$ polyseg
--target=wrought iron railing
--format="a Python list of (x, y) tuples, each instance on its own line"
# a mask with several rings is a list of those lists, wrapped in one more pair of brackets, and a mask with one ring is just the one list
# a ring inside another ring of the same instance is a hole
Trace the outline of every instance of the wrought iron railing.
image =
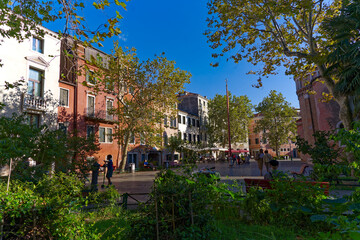
[(47, 106), (46, 100), (42, 97), (35, 96), (28, 94), (24, 94), (23, 97), (23, 108), (25, 109), (29, 109), (36, 110), (45, 111)]

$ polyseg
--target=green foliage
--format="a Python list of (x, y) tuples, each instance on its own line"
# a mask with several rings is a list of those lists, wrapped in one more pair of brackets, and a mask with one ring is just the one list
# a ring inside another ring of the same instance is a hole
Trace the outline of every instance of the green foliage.
[(315, 141), (314, 145), (310, 145), (307, 140), (297, 137), (297, 147), (301, 153), (310, 155), (314, 164), (314, 173), (317, 179), (331, 181), (331, 179), (335, 179), (342, 173), (347, 173), (346, 163), (339, 160), (340, 154), (339, 150), (337, 147), (337, 143), (331, 140), (332, 132), (317, 131), (314, 135)]
[(324, 18), (333, 16), (340, 7), (341, 1), (333, 0), (335, 1), (293, 0), (282, 0), (278, 1), (274, 0), (267, 1), (259, 0), (252, 1), (240, 0), (231, 0), (227, 1), (215, 0), (209, 0), (208, 7), (210, 16), (207, 21), (209, 29), (206, 33), (212, 48), (220, 50), (220, 52), (212, 55), (215, 57), (220, 57), (225, 55), (225, 53), (230, 53), (230, 58), (237, 62), (245, 59), (255, 65), (261, 63), (263, 67), (258, 72), (251, 71), (252, 74), (257, 74), (261, 77), (271, 74), (277, 74), (276, 68), (283, 65), (287, 69), (286, 73), (294, 75), (296, 79), (305, 79), (305, 76), (315, 70), (315, 65), (319, 64), (320, 57), (326, 45), (326, 41), (319, 27)]
[[(226, 220), (228, 221), (217, 221), (216, 225), (219, 230), (220, 234), (216, 232), (216, 235), (212, 236), (211, 239), (216, 239), (237, 240), (244, 239), (253, 240), (257, 239), (268, 240), (292, 240), (300, 238), (301, 235), (306, 235), (307, 233), (302, 231), (294, 226), (292, 228), (286, 227), (279, 225), (271, 225), (267, 226), (261, 225), (248, 225), (241, 221), (237, 220), (231, 220), (233, 221)], [(221, 236), (219, 239), (219, 234)]]
[[(130, 237), (136, 239), (152, 239), (156, 238), (156, 221), (159, 225), (160, 238), (183, 239), (209, 239), (210, 233), (215, 230), (213, 223), (214, 219), (210, 205), (215, 202), (220, 200), (220, 193), (214, 189), (216, 182), (202, 174), (198, 174), (189, 176), (179, 175), (170, 170), (166, 171), (160, 172), (154, 183), (153, 191), (151, 193), (151, 202), (147, 203), (140, 211), (140, 215), (136, 218), (132, 219), (132, 231)], [(155, 218), (158, 214), (158, 219)]]
[[(21, 115), (14, 115), (10, 118), (4, 117), (0, 117), (0, 167), (10, 163), (10, 159), (13, 159), (13, 167), (12, 178), (24, 181), (36, 181), (51, 170), (53, 164), (55, 164), (55, 172), (66, 172), (70, 171), (78, 174), (84, 180), (91, 168), (92, 161), (86, 159), (86, 157), (93, 154), (99, 148), (98, 143), (91, 138), (79, 137), (75, 135), (66, 135), (60, 130), (51, 130), (48, 126), (43, 125), (38, 128), (27, 124), (27, 120), (25, 116)], [(36, 161), (36, 167), (29, 167), (29, 159)]]
[(37, 0), (28, 1), (24, 0), (18, 1), (0, 0), (0, 19), (2, 19), (0, 27), (0, 35), (4, 38), (14, 38), (20, 41), (30, 37), (34, 34), (40, 36), (44, 36), (45, 31), (40, 27), (45, 23), (59, 21), (64, 25), (63, 32), (59, 31), (59, 37), (66, 34), (74, 34), (73, 38), (83, 40), (85, 44), (97, 43), (101, 46), (100, 41), (104, 41), (105, 39), (121, 33), (117, 25), (122, 17), (117, 10), (126, 9), (126, 4), (122, 1), (117, 0), (112, 4), (107, 0), (100, 0), (93, 3), (91, 7), (101, 11), (107, 9), (111, 11), (115, 17), (111, 17), (95, 31), (89, 29), (86, 23), (86, 19), (82, 16), (78, 15), (82, 10), (89, 10), (90, 6), (85, 6), (84, 1), (59, 0), (53, 1), (47, 0), (43, 1)]
[(88, 204), (101, 204), (106, 203), (106, 204), (111, 206), (114, 205), (118, 202), (119, 202), (120, 196), (121, 196), (115, 188), (116, 187), (111, 186), (103, 191), (94, 192), (90, 192), (89, 196), (87, 197), (86, 202)]
[(360, 177), (360, 135), (359, 131), (360, 127), (360, 122), (354, 122), (352, 130), (340, 129), (339, 129), (338, 133), (334, 135), (330, 138), (341, 143), (342, 147), (346, 153), (351, 154), (352, 156), (351, 161), (348, 162), (348, 164), (349, 168), (354, 170), (353, 172), (356, 177)]
[[(246, 95), (237, 97), (229, 93), (229, 110), (230, 120), (231, 142), (245, 142), (248, 137), (248, 126), (250, 122), (252, 115), (252, 105), (249, 99)], [(224, 148), (228, 143), (228, 134), (227, 113), (226, 108), (227, 104), (226, 95), (222, 96), (217, 94), (214, 98), (209, 101), (209, 113), (208, 111), (209, 121), (207, 127), (209, 138), (210, 144), (221, 144)]]
[(289, 138), (293, 139), (296, 133), (296, 125), (295, 118), (297, 115), (295, 109), (291, 107), (289, 103), (285, 99), (281, 93), (278, 93), (274, 90), (272, 90), (269, 95), (270, 96), (264, 98), (263, 101), (258, 104), (255, 109), (260, 115), (262, 117), (257, 122), (255, 128), (255, 132), (262, 133), (263, 139), (268, 140), (269, 144), (276, 152), (277, 156), (279, 156), (279, 147), (284, 143), (288, 142)]
[(321, 223), (326, 223), (333, 227), (333, 231), (319, 233), (316, 239), (359, 239), (360, 223), (359, 215), (360, 213), (360, 198), (359, 191), (358, 189), (350, 195), (343, 198), (331, 199), (324, 199), (322, 202), (322, 207), (320, 211), (311, 216), (311, 220), (316, 224)]
[[(285, 226), (295, 226), (303, 228), (301, 229), (315, 230), (314, 226), (311, 223), (310, 217), (313, 211), (317, 211), (320, 209), (322, 202), (321, 200), (325, 198), (324, 190), (317, 186), (313, 186), (307, 182), (303, 182), (287, 180), (275, 180), (271, 182), (272, 185), (272, 189), (260, 191), (255, 188), (251, 188), (244, 201), (242, 206), (246, 217), (252, 224), (267, 224)], [(320, 224), (316, 230), (322, 229), (321, 228)]]
[(360, 29), (360, 1), (350, 1), (346, 2), (344, 1), (343, 7), (341, 13), (335, 17), (326, 19), (322, 24), (322, 26), (328, 38), (332, 40), (328, 47), (329, 53), (326, 58), (326, 62), (329, 66), (326, 72), (338, 80), (333, 94), (342, 93), (353, 95), (359, 95), (360, 83), (360, 54), (358, 50), (360, 47), (360, 41), (358, 33)]
[(189, 83), (191, 74), (176, 67), (175, 62), (167, 59), (164, 54), (159, 55), (145, 61), (140, 61), (136, 56), (136, 51), (133, 49), (127, 50), (122, 48), (115, 42), (112, 55), (110, 55), (106, 66), (93, 57), (89, 63), (97, 68), (94, 74), (97, 78), (97, 82), (91, 87), (98, 92), (115, 93), (116, 100), (114, 106), (118, 106), (110, 110), (110, 113), (114, 115), (114, 119), (118, 125), (113, 135), (120, 143), (122, 150), (122, 158), (121, 169), (125, 168), (127, 152), (127, 147), (132, 136), (136, 136), (150, 146), (161, 146), (163, 129), (160, 123), (163, 119), (165, 114), (176, 115), (177, 94), (184, 90), (184, 84)]
[[(358, 41), (358, 13), (356, 5), (358, 1), (354, 3), (354, 7), (345, 11), (340, 11), (343, 1), (339, 0), (324, 1), (308, 0), (255, 0), (251, 1), (243, 0), (208, 0), (208, 7), (210, 16), (207, 20), (209, 29), (206, 33), (211, 47), (218, 50), (212, 57), (221, 57), (228, 54), (228, 58), (233, 60), (237, 63), (245, 59), (254, 65), (261, 63), (261, 68), (254, 71), (249, 71), (249, 74), (255, 74), (259, 76), (258, 83), (254, 87), (262, 87), (261, 79), (271, 74), (277, 74), (278, 67), (286, 67), (286, 75), (293, 75), (297, 81), (307, 81), (309, 75), (318, 71), (320, 78), (313, 79), (325, 83), (330, 92), (329, 96), (325, 94), (325, 98), (331, 98), (331, 94), (340, 105), (341, 111), (340, 117), (344, 124), (345, 128), (349, 129), (354, 117), (354, 109), (349, 106), (349, 93), (337, 91), (338, 80), (335, 75), (342, 75), (339, 69), (343, 70), (349, 63), (354, 64), (352, 68), (344, 72), (344, 76), (349, 76), (341, 88), (345, 89), (349, 87), (353, 90), (358, 84), (358, 77), (353, 82), (354, 70), (358, 65), (358, 43), (350, 46), (348, 45)], [(342, 45), (336, 43), (324, 30), (321, 26), (325, 19), (340, 16), (339, 18), (348, 18), (346, 22), (336, 19), (328, 25), (332, 27), (334, 22), (340, 24), (334, 27), (334, 31), (341, 26), (342, 30), (338, 36), (337, 42), (345, 38), (346, 48), (341, 49)], [(340, 68), (334, 64), (335, 68), (331, 75), (327, 70), (328, 64), (326, 58), (329, 53), (328, 46), (334, 52), (333, 57), (337, 63), (341, 56)], [(219, 65), (215, 62), (214, 66)], [(347, 83), (351, 83), (348, 87)]]
[(81, 192), (83, 184), (75, 175), (66, 175), (61, 173), (52, 177), (46, 176), (37, 184), (14, 181), (11, 182), (9, 192), (6, 192), (6, 184), (0, 181), (0, 202), (1, 206), (0, 216), (6, 224), (4, 227), (5, 237), (12, 238), (16, 238), (20, 237), (46, 239), (54, 238), (59, 239), (96, 239), (98, 235), (95, 235), (86, 229), (85, 220), (77, 213), (82, 205), (83, 201)]

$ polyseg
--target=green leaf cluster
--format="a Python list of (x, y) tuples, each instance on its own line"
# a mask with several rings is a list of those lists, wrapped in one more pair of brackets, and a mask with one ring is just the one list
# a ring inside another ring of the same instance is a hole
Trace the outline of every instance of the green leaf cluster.
[[(239, 96), (232, 95), (229, 91), (229, 106), (230, 128), (231, 141), (234, 143), (239, 143), (246, 142), (248, 137), (248, 128), (250, 121), (252, 117), (252, 104), (247, 96)], [(208, 114), (209, 120), (207, 125), (207, 129), (209, 138), (209, 143), (212, 145), (218, 144), (224, 147), (228, 144), (228, 125), (227, 104), (226, 95), (220, 95), (216, 94), (214, 98), (209, 101), (209, 109)]]
[(271, 148), (275, 149), (278, 156), (279, 154), (279, 147), (284, 143), (288, 143), (289, 139), (295, 140), (293, 139), (296, 134), (296, 120), (297, 114), (295, 109), (291, 107), (289, 103), (285, 99), (281, 93), (278, 93), (274, 90), (272, 90), (269, 95), (262, 100), (255, 108), (258, 113), (260, 117), (255, 126), (255, 132), (262, 133), (263, 139), (267, 139)]
[(113, 93), (116, 99), (114, 108), (109, 112), (115, 116), (115, 121), (118, 125), (113, 135), (119, 141), (122, 148), (122, 163), (121, 168), (125, 167), (127, 148), (130, 138), (134, 135), (137, 139), (141, 138), (147, 145), (154, 146), (162, 146), (162, 134), (164, 129), (161, 124), (165, 115), (170, 115), (177, 118), (177, 94), (184, 90), (184, 84), (189, 83), (191, 74), (176, 67), (175, 62), (166, 58), (164, 54), (161, 54), (145, 61), (142, 61), (137, 58), (135, 49), (122, 49), (116, 41), (112, 54), (107, 57), (106, 61), (99, 61), (93, 57), (88, 63), (96, 67), (95, 75), (98, 81), (92, 87), (95, 91), (100, 92)]

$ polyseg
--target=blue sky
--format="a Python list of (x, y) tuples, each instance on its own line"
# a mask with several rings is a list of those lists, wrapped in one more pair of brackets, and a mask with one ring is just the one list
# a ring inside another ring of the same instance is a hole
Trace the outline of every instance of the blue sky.
[[(229, 89), (234, 95), (247, 95), (254, 104), (258, 104), (273, 89), (283, 94), (288, 102), (295, 107), (299, 106), (298, 100), (296, 95), (295, 84), (292, 78), (284, 75), (284, 69), (279, 69), (279, 74), (275, 76), (271, 76), (263, 81), (263, 87), (259, 89), (251, 87), (256, 83), (256, 76), (245, 75), (250, 70), (255, 68), (245, 60), (238, 64), (228, 61), (224, 58), (220, 59), (220, 66), (215, 68), (209, 65), (214, 59), (210, 56), (214, 51), (210, 48), (204, 33), (207, 28), (206, 18), (207, 18), (206, 0), (133, 0), (127, 3), (127, 11), (120, 11), (124, 18), (121, 20), (120, 27), (123, 33), (119, 37), (113, 38), (119, 40), (121, 46), (136, 47), (139, 58), (144, 60), (160, 53), (165, 52), (167, 58), (176, 61), (176, 66), (184, 70), (188, 71), (192, 74), (191, 83), (186, 85), (186, 90), (192, 92), (198, 93), (209, 98), (213, 97), (217, 94), (225, 94), (225, 79), (228, 79)], [(108, 13), (107, 12), (99, 13), (97, 11), (96, 15), (86, 14), (89, 21), (89, 26), (96, 26), (101, 23)], [(103, 51), (109, 52), (112, 47), (112, 41), (106, 41)]]

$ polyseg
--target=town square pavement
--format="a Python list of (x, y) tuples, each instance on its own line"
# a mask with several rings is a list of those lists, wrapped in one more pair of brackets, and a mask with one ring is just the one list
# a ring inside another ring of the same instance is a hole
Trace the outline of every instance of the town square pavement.
[[(142, 171), (134, 173), (114, 173), (112, 180), (113, 184), (117, 190), (121, 193), (149, 193), (153, 184), (156, 175), (160, 171)], [(197, 169), (205, 167), (215, 167), (215, 171), (219, 172), (221, 176), (221, 180), (226, 182), (230, 181), (237, 180), (241, 183), (243, 178), (261, 178), (259, 170), (255, 161), (251, 159), (250, 163), (246, 164), (229, 166), (228, 162), (197, 163)], [(299, 171), (301, 167), (302, 163), (299, 159), (294, 159), (293, 161), (287, 160), (283, 160), (279, 161), (279, 170), (287, 172), (294, 171)], [(99, 184), (99, 189), (103, 181), (103, 176), (100, 174), (98, 182)], [(263, 169), (263, 174), (267, 173), (266, 172), (265, 165)], [(105, 178), (105, 183), (107, 186), (107, 181)]]
[[(132, 208), (136, 206), (137, 202), (146, 202), (149, 198), (148, 192), (150, 193), (155, 178), (159, 171), (139, 171), (141, 172), (129, 173), (114, 173), (112, 180), (113, 186), (117, 189), (120, 194), (127, 193), (131, 195), (128, 199), (129, 207)], [(200, 169), (206, 167), (210, 168), (215, 166), (214, 170), (219, 172), (221, 176), (221, 181), (224, 182), (231, 183), (235, 181), (244, 186), (243, 178), (261, 178), (259, 170), (255, 161), (251, 159), (250, 163), (246, 164), (229, 166), (227, 162), (198, 163), (196, 169)], [(303, 163), (298, 159), (294, 159), (293, 161), (289, 160), (280, 160), (278, 170), (290, 173), (292, 171), (299, 171)], [(351, 194), (352, 191), (341, 190), (339, 191), (330, 191), (330, 195), (339, 197)], [(103, 180), (103, 175), (99, 175), (99, 190)], [(263, 174), (266, 174), (265, 165), (263, 169)], [(105, 185), (107, 185), (107, 181), (105, 178)], [(174, 171), (178, 171), (178, 169), (174, 169)], [(245, 186), (243, 190), (245, 192)]]

